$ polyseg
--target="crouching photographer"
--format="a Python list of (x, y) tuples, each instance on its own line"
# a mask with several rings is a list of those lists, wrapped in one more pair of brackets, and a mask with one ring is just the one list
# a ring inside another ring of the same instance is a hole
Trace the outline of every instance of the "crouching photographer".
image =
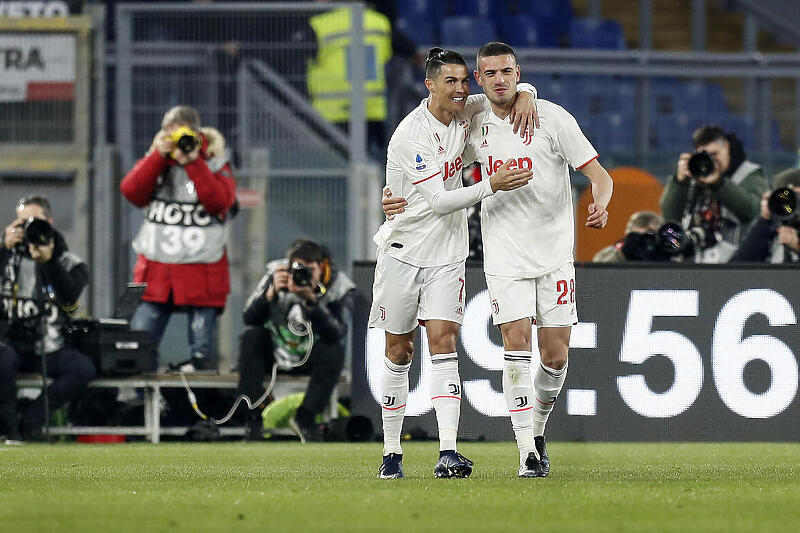
[(775, 187), (773, 191), (763, 194), (761, 202), (761, 216), (752, 228), (731, 260), (731, 262), (758, 262), (800, 264), (800, 207), (797, 203), (800, 199), (800, 169), (788, 169), (776, 175), (773, 180)]
[(593, 258), (592, 262), (609, 263), (631, 261), (667, 261), (671, 258), (663, 251), (660, 245), (658, 232), (664, 222), (661, 216), (651, 211), (644, 210), (633, 213), (626, 224), (625, 236), (616, 242), (598, 251)]
[[(18, 442), (22, 436), (25, 440), (40, 440), (48, 411), (60, 407), (80, 394), (95, 375), (94, 365), (88, 357), (66, 345), (63, 329), (69, 319), (69, 313), (77, 308), (79, 295), (88, 282), (89, 274), (87, 265), (77, 256), (69, 251), (62, 235), (52, 227), (51, 209), (47, 200), (39, 196), (28, 196), (18, 202), (15, 220), (5, 228), (0, 255), (0, 297), (2, 301), (2, 315), (0, 319), (0, 435), (5, 435), (7, 442)], [(26, 408), (18, 422), (16, 399), (16, 378), (18, 372), (44, 372), (55, 379), (48, 389)]]
[(742, 144), (734, 134), (727, 133), (717, 126), (706, 125), (695, 131), (693, 135), (695, 154), (681, 153), (675, 174), (668, 180), (661, 198), (661, 208), (665, 219), (681, 223), (672, 230), (686, 232), (684, 243), (692, 245), (676, 251), (677, 256), (700, 263), (720, 263), (728, 261), (740, 243), (747, 227), (758, 218), (760, 198), (768, 187), (761, 167), (747, 160)]
[[(286, 260), (271, 261), (267, 266), (267, 271), (245, 305), (244, 321), (247, 328), (241, 333), (239, 369), (240, 373), (239, 393), (247, 395), (254, 401), (263, 394), (265, 378), (276, 363), (281, 370), (310, 374), (310, 380), (303, 401), (290, 423), (303, 442), (310, 440), (322, 440), (323, 435), (314, 419), (326, 409), (344, 365), (346, 341), (349, 323), (356, 297), (355, 285), (346, 275), (332, 268), (330, 256), (323, 246), (306, 239), (297, 239), (289, 249)], [(249, 412), (247, 435), (248, 440), (263, 440), (261, 407)], [(310, 325), (311, 335), (307, 335)]]

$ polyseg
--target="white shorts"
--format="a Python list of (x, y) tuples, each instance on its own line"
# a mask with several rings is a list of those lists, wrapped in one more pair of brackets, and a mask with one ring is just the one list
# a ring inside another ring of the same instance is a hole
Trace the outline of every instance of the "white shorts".
[(463, 318), (465, 290), (464, 286), (465, 274), (465, 263), (461, 262), (435, 267), (418, 267), (399, 261), (379, 250), (377, 259), (373, 289), (373, 297), (368, 325), (395, 334), (404, 334), (414, 330), (418, 321), (422, 323), (427, 320), (444, 320), (461, 324)]
[(570, 262), (543, 276), (536, 278), (514, 278), (486, 275), (487, 286), (489, 291), (492, 308), (493, 324), (498, 325), (525, 318), (533, 318), (533, 323), (541, 327), (562, 327), (575, 325), (578, 321), (576, 306), (574, 263)]

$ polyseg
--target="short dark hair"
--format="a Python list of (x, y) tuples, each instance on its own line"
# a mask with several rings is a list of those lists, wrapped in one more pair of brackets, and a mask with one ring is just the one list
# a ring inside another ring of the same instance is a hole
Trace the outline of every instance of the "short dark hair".
[(330, 255), (325, 247), (307, 238), (298, 238), (291, 244), (287, 253), (287, 259), (291, 260), (298, 259), (308, 262), (315, 262), (322, 263), (326, 260), (330, 260)]
[(476, 65), (479, 64), (481, 58), (505, 55), (511, 55), (517, 63), (517, 57), (512, 47), (507, 44), (502, 42), (495, 41), (487, 43), (480, 48), (477, 54), (477, 60)]
[(426, 58), (425, 67), (426, 77), (432, 79), (436, 77), (444, 64), (455, 64), (464, 66), (466, 69), (466, 62), (460, 54), (451, 50), (446, 50), (436, 47), (430, 49)]
[(29, 195), (21, 198), (17, 203), (18, 208), (23, 207), (30, 205), (36, 205), (40, 207), (44, 213), (47, 218), (52, 218), (52, 210), (49, 201), (45, 197), (38, 195)]
[(714, 141), (723, 140), (727, 140), (727, 134), (721, 127), (714, 125), (703, 125), (694, 132), (692, 137), (695, 148), (706, 145)]

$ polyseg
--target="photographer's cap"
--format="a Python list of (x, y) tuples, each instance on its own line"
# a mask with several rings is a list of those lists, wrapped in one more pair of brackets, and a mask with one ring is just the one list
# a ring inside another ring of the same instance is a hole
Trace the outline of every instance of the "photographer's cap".
[(800, 169), (792, 168), (782, 171), (773, 177), (773, 182), (774, 188), (795, 187), (800, 187)]

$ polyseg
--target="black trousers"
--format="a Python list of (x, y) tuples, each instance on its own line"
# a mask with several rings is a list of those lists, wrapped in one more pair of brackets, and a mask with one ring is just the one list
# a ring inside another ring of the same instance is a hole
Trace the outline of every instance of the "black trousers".
[[(46, 356), (47, 375), (55, 379), (47, 389), (48, 402), (51, 412), (77, 397), (86, 387), (89, 381), (95, 377), (96, 369), (89, 357), (71, 348), (62, 348)], [(16, 403), (16, 380), (18, 372), (41, 372), (41, 358), (37, 356), (21, 356), (10, 345), (0, 345), (0, 434), (17, 435), (16, 420), (17, 416)], [(45, 418), (44, 398), (41, 394), (37, 399), (33, 401), (23, 414), (22, 425), (26, 428), (35, 428), (44, 424)]]
[[(314, 345), (308, 361), (302, 366), (290, 372), (294, 374), (310, 375), (310, 379), (303, 402), (299, 409), (313, 416), (323, 412), (329, 403), (331, 395), (344, 365), (345, 351), (343, 342), (329, 345), (317, 340)], [(247, 327), (240, 336), (240, 355), (239, 364), (240, 378), (238, 390), (240, 394), (247, 394), (253, 401), (265, 393), (263, 384), (266, 376), (270, 373), (275, 359), (273, 354), (274, 345), (269, 331), (261, 327)]]

